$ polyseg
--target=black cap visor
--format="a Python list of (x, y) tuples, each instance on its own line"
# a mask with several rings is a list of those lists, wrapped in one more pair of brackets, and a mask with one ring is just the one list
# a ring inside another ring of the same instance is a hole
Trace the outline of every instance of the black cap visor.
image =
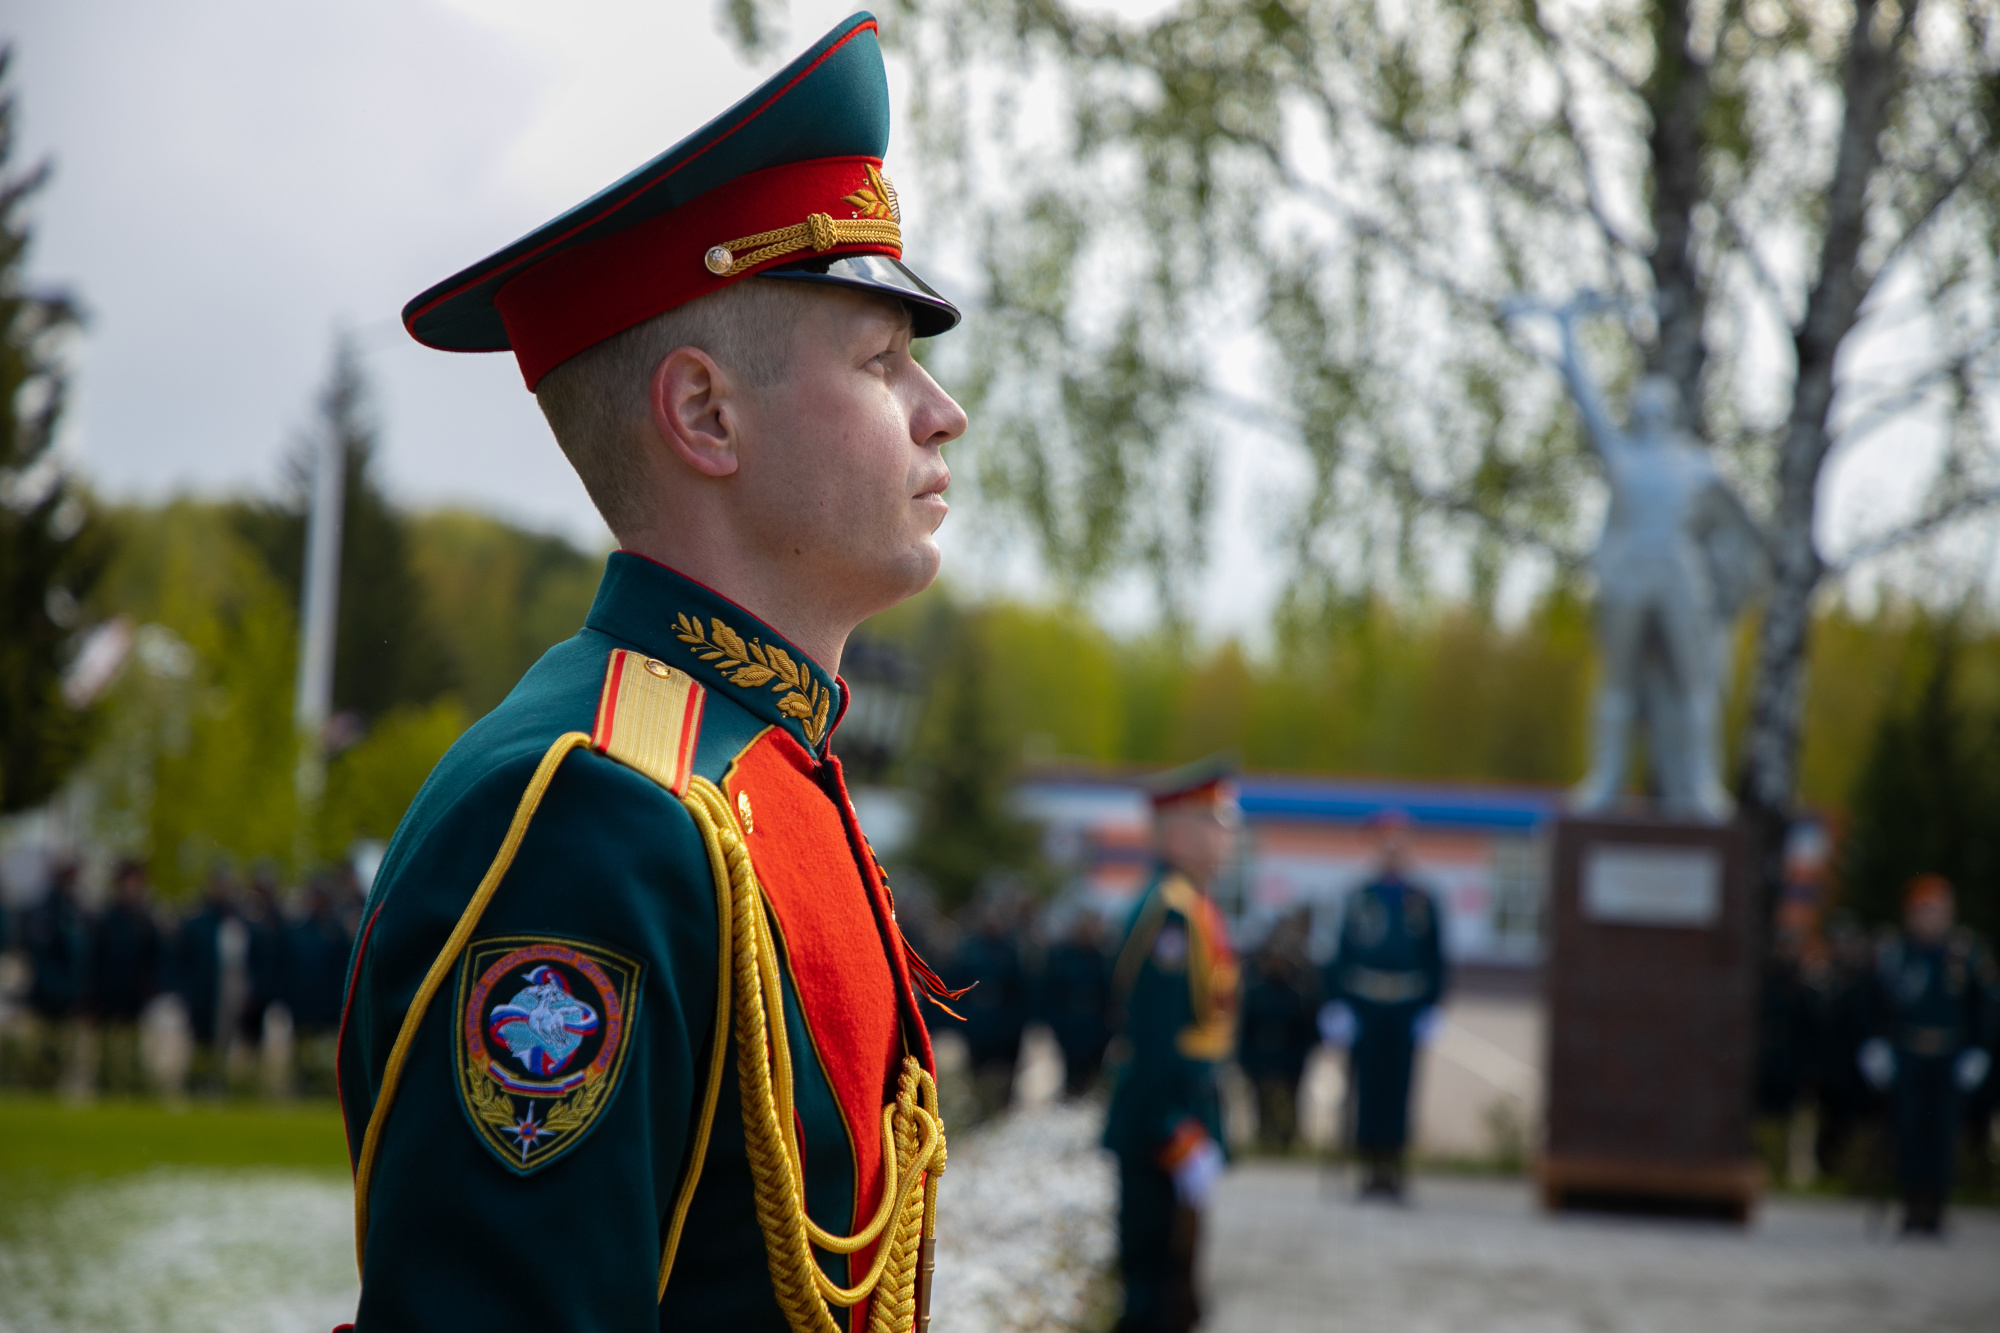
[(882, 254), (855, 254), (828, 258), (815, 258), (763, 271), (758, 277), (834, 285), (878, 294), (902, 301), (911, 312), (913, 337), (928, 338), (947, 332), (961, 322), (961, 312), (898, 260)]

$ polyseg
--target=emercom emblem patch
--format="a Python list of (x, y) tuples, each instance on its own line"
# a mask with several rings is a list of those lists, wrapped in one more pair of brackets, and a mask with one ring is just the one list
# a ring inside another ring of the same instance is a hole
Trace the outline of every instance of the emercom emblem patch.
[(461, 1101), (476, 1132), (508, 1169), (525, 1176), (564, 1155), (587, 1135), (610, 1101), (624, 1065), (637, 1015), (641, 965), (606, 948), (549, 936), (509, 936), (473, 941), (460, 964), (454, 1032), (455, 1068)]

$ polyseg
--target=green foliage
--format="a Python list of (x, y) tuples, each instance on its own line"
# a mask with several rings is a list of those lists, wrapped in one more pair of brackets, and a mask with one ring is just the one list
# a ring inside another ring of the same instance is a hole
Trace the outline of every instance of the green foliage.
[(413, 515), (408, 521), (411, 562), (426, 592), (431, 625), (442, 644), (458, 694), (471, 716), (481, 716), (501, 701), (527, 669), (549, 647), (576, 632), (589, 609), (604, 563), (602, 556), (586, 554), (558, 536), (527, 532), (491, 517), (458, 509)]
[(157, 508), (113, 509), (106, 518), (118, 538), (118, 553), (98, 597), (101, 607), (141, 623), (133, 660), (109, 698), (105, 745), (93, 756), (87, 772), (97, 787), (104, 834), (121, 850), (149, 856), (155, 881), (170, 895), (192, 892), (216, 858), (292, 860), (298, 816), (293, 779), (298, 756), (291, 712), (297, 624), (291, 601), (255, 553), (236, 535), (224, 506), (182, 500)]
[(402, 705), (381, 716), (362, 740), (339, 753), (328, 765), (327, 787), (316, 832), (317, 851), (322, 860), (335, 860), (361, 839), (388, 840), (435, 764), (470, 724), (467, 709), (455, 696), (447, 695), (427, 705)]
[(336, 712), (352, 711), (369, 723), (396, 705), (428, 703), (453, 684), (450, 661), (428, 617), (423, 587), (412, 564), (408, 517), (386, 497), (374, 475), (375, 431), (368, 407), (368, 391), (353, 344), (343, 340), (336, 345), (329, 379), (319, 398), (316, 421), (288, 462), (286, 495), (276, 501), (251, 501), (236, 507), (236, 525), (290, 597), (296, 615), (302, 598), (305, 537), (314, 458), (326, 437), (337, 444), (345, 463), (333, 707)]
[(1840, 873), (1845, 900), (1870, 921), (1897, 920), (1903, 887), (1920, 873), (1941, 873), (1958, 888), (1960, 918), (1991, 939), (2000, 928), (2000, 807), (2000, 701), (1989, 693), (2000, 677), (2000, 644), (1991, 636), (1969, 640), (1960, 624), (1951, 620), (1919, 620), (1906, 640), (1901, 675), (1915, 686), (1913, 697), (1898, 699), (1881, 711), (1852, 795), (1851, 824), (1842, 847)]
[(118, 551), (92, 601), (93, 612), (126, 616), (140, 627), (133, 659), (109, 697), (105, 737), (84, 772), (97, 791), (99, 833), (114, 847), (149, 857), (156, 882), (168, 896), (191, 894), (217, 857), (239, 862), (268, 858), (297, 871), (297, 856), (333, 859), (361, 838), (387, 839), (431, 768), (474, 716), (497, 699), (537, 655), (579, 627), (599, 562), (551, 538), (466, 514), (396, 516), (407, 535), (423, 624), (440, 645), (484, 659), (468, 679), (488, 692), (475, 703), (451, 691), (422, 702), (393, 704), (375, 717), (360, 740), (331, 758), (316, 825), (302, 838), (294, 784), (296, 757), (292, 718), (297, 641), (296, 597), (243, 535), (246, 505), (181, 499), (161, 506), (128, 506), (107, 513)]
[(24, 271), (32, 232), (22, 213), (50, 174), (46, 162), (23, 171), (14, 170), (15, 102), (5, 83), (11, 51), (0, 46), (0, 814), (26, 808), (47, 798), (82, 757), (91, 737), (94, 716), (70, 707), (62, 695), (62, 677), (82, 601), (89, 596), (107, 555), (85, 491), (63, 472), (50, 451), (68, 391), (63, 349), (80, 322), (77, 306), (67, 293), (29, 289)]
[[(1504, 625), (1470, 605), (1413, 606), (1381, 596), (1294, 605), (1280, 621), (1270, 650), (1254, 653), (1233, 640), (1199, 650), (1163, 633), (1115, 637), (1075, 607), (998, 602), (966, 609), (940, 588), (869, 624), (867, 634), (899, 642), (923, 663), (932, 686), (919, 736), (927, 756), (956, 736), (974, 736), (982, 771), (1005, 771), (1014, 763), (1167, 766), (1229, 748), (1261, 770), (1563, 785), (1579, 779), (1585, 765), (1594, 662), (1588, 609), (1570, 592), (1551, 593), (1520, 624)], [(1800, 799), (1809, 807), (1837, 813), (1847, 808), (1882, 717), (1906, 715), (1917, 695), (1902, 681), (1928, 661), (1926, 620), (1894, 605), (1865, 618), (1837, 604), (1818, 617), (1807, 702)], [(1963, 754), (2000, 757), (2000, 741), (1971, 723), (2000, 713), (2000, 632), (1962, 628), (1956, 689), (1968, 722)], [(974, 727), (956, 677), (969, 657), (977, 674), (969, 695), (983, 697), (984, 722)], [(1744, 724), (1741, 684), (1728, 712), (1732, 739)], [(974, 621), (978, 632), (952, 639), (940, 627)], [(1742, 627), (1738, 658), (1747, 657), (1755, 626)]]
[(932, 667), (932, 688), (911, 765), (920, 808), (917, 833), (906, 863), (928, 881), (941, 907), (951, 912), (969, 903), (991, 874), (1032, 867), (1035, 851), (1034, 833), (1009, 808), (1020, 757), (1019, 742), (1002, 727), (992, 684), (1000, 674), (990, 618), (978, 612), (963, 610), (941, 597), (932, 599), (922, 631)]
[[(1200, 653), (1165, 633), (1117, 639), (1074, 609), (997, 603), (972, 612), (950, 609), (948, 594), (934, 591), (908, 612), (873, 623), (869, 632), (902, 639), (925, 660), (934, 683), (923, 726), (928, 745), (948, 741), (962, 753), (983, 746), (980, 770), (1003, 771), (1013, 759), (1167, 766), (1232, 748), (1253, 768), (1553, 783), (1571, 781), (1581, 772), (1590, 671), (1588, 621), (1574, 598), (1553, 596), (1522, 626), (1508, 629), (1465, 607), (1413, 611), (1374, 597), (1292, 613), (1270, 654), (1257, 657), (1232, 640)], [(933, 616), (971, 627), (931, 639), (920, 632)], [(969, 712), (981, 698), (984, 721), (976, 727)]]

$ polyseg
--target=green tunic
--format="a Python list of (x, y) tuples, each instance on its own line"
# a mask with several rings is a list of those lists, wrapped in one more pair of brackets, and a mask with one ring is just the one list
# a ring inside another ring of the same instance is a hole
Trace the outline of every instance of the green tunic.
[(1130, 1333), (1177, 1333), (1199, 1320), (1194, 1289), (1194, 1244), (1190, 1220), (1179, 1211), (1166, 1153), (1197, 1126), (1219, 1145), (1224, 1141), (1216, 1069), (1232, 1052), (1239, 977), (1225, 925), (1210, 900), (1176, 872), (1161, 867), (1141, 895), (1126, 930), (1114, 971), (1113, 988), (1124, 1009), (1104, 1142), (1119, 1158), (1119, 1257), (1125, 1292), (1120, 1327)]
[(1211, 902), (1171, 871), (1159, 869), (1140, 895), (1124, 933), (1112, 984), (1124, 1015), (1103, 1145), (1120, 1155), (1150, 1159), (1162, 1150), (1186, 1121), (1198, 1121), (1219, 1144), (1223, 1139), (1215, 1070), (1232, 1052), (1237, 971), (1225, 928)]
[[(424, 1015), (384, 1124), (368, 1195), (358, 1329), (521, 1328), (782, 1330), (752, 1196), (730, 1044), (706, 1158), (663, 1301), (655, 1294), (667, 1221), (689, 1167), (716, 1019), (717, 897), (706, 847), (682, 802), (651, 776), (599, 753), (598, 746), (565, 757), (464, 954)], [(583, 631), (550, 651), (442, 760), (406, 814), (371, 891), (350, 972), (340, 1040), (341, 1098), (356, 1163), (404, 1014), (499, 847), (537, 763), (563, 732), (607, 733), (607, 666), (619, 648), (694, 679), (682, 767), (717, 784), (735, 811), (777, 928), (808, 1215), (842, 1235), (870, 1217), (884, 1187), (879, 1121), (905, 1054), (932, 1062), (888, 894), (826, 745), (845, 705), (846, 688), (741, 607), (666, 568), (625, 552), (612, 555)], [(873, 1250), (847, 1260), (820, 1254), (822, 1269), (841, 1284), (860, 1278)]]

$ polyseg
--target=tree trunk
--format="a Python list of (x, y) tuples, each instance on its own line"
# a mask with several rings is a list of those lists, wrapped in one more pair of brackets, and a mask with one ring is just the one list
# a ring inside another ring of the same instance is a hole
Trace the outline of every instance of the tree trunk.
[(1881, 162), (1880, 140), (1891, 98), (1900, 83), (1902, 38), (1914, 16), (1919, 0), (1907, 2), (1895, 35), (1880, 45), (1870, 38), (1880, 0), (1857, 0), (1842, 80), (1845, 106), (1815, 284), (1794, 339), (1797, 368), (1793, 403), (1780, 455), (1777, 504), (1770, 531), (1776, 578), (1761, 628), (1741, 780), (1742, 811), (1755, 832), (1767, 929), (1782, 885), (1784, 848), (1793, 807), (1806, 682), (1813, 597), (1826, 570), (1816, 545), (1817, 490), (1831, 441), (1828, 424), (1835, 388), (1835, 360), (1840, 346), (1854, 326), (1873, 280), (1857, 262), (1865, 235), (1868, 188)]
[(1659, 332), (1648, 370), (1672, 378), (1680, 392), (1688, 423), (1700, 421), (1700, 385), (1705, 359), (1705, 301), (1693, 247), (1694, 214), (1705, 195), (1702, 167), (1704, 122), (1711, 98), (1710, 69), (1689, 50), (1689, 0), (1660, 0), (1654, 14), (1655, 66), (1643, 89), (1652, 124), (1648, 144), (1652, 166), (1651, 215), (1654, 243), (1649, 259), (1654, 285)]

